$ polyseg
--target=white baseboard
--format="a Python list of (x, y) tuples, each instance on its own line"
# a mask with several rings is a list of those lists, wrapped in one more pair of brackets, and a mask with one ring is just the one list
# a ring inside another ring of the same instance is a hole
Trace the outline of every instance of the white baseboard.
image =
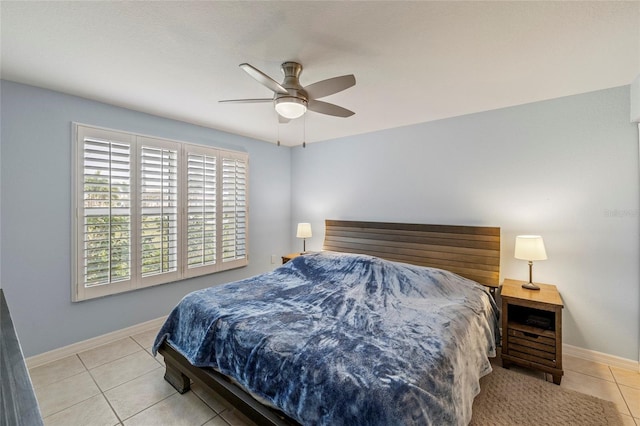
[(74, 354), (88, 350), (133, 335), (152, 330), (159, 330), (166, 319), (165, 316), (122, 329), (89, 339), (26, 358), (25, 362), (28, 368), (32, 368), (58, 360)]
[(568, 355), (586, 360), (600, 363), (619, 368), (640, 372), (640, 362), (616, 356), (582, 348), (566, 344), (563, 344), (563, 354)]

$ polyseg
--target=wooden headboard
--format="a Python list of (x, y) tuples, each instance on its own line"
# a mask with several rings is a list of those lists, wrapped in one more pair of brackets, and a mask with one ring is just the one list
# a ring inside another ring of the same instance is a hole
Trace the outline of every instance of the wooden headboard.
[(372, 255), (389, 260), (445, 269), (495, 289), (499, 286), (500, 260), (500, 227), (434, 225), (333, 220), (325, 220), (325, 231), (324, 250)]

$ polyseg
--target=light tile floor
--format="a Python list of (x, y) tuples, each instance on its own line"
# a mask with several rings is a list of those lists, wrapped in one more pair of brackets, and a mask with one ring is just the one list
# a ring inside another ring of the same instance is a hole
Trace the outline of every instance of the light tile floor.
[[(180, 395), (163, 379), (164, 369), (162, 356), (152, 357), (151, 347), (157, 331), (150, 331), (135, 335), (40, 366), (29, 369), (45, 425), (83, 426), (88, 425), (122, 426), (149, 425), (221, 426), (241, 426), (254, 425), (244, 415), (231, 407), (221, 398), (209, 395), (195, 385), (191, 386), (193, 391)], [(570, 389), (615, 402), (626, 426), (640, 425), (640, 373), (613, 367), (564, 355), (564, 374), (561, 386)], [(517, 369), (526, 374), (538, 374), (531, 370)]]
[(151, 349), (157, 330), (150, 331), (132, 336), (43, 365), (31, 368), (30, 373), (45, 425), (76, 426), (98, 425), (111, 426), (165, 425), (206, 426), (249, 426), (254, 424), (241, 413), (232, 408), (220, 397), (212, 397), (193, 384), (192, 391), (181, 395), (163, 379), (164, 367), (162, 356), (152, 357)]

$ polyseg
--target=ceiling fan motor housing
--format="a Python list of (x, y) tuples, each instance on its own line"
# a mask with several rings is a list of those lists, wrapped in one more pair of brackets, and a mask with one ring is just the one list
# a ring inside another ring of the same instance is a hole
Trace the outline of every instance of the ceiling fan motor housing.
[(308, 102), (308, 95), (299, 81), (299, 77), (303, 69), (302, 65), (296, 62), (285, 62), (281, 64), (281, 69), (284, 75), (284, 80), (282, 85), (288, 92), (288, 94), (284, 94), (276, 93), (274, 99), (275, 100), (279, 100), (285, 98), (296, 98), (304, 102), (305, 107)]

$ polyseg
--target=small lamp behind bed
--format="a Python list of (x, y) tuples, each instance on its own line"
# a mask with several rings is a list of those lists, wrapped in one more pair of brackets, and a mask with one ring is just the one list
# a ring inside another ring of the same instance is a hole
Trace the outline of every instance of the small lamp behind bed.
[(532, 265), (534, 260), (546, 260), (547, 257), (542, 237), (538, 235), (521, 235), (516, 237), (515, 249), (515, 253), (514, 257), (517, 259), (528, 260), (529, 270), (529, 282), (521, 285), (524, 288), (534, 290), (540, 290), (540, 287), (534, 284), (532, 280)]
[(297, 228), (297, 233), (296, 237), (298, 238), (302, 238), (303, 240), (303, 250), (302, 254), (306, 253), (306, 238), (308, 238), (312, 237), (312, 232), (310, 223), (298, 223)]

